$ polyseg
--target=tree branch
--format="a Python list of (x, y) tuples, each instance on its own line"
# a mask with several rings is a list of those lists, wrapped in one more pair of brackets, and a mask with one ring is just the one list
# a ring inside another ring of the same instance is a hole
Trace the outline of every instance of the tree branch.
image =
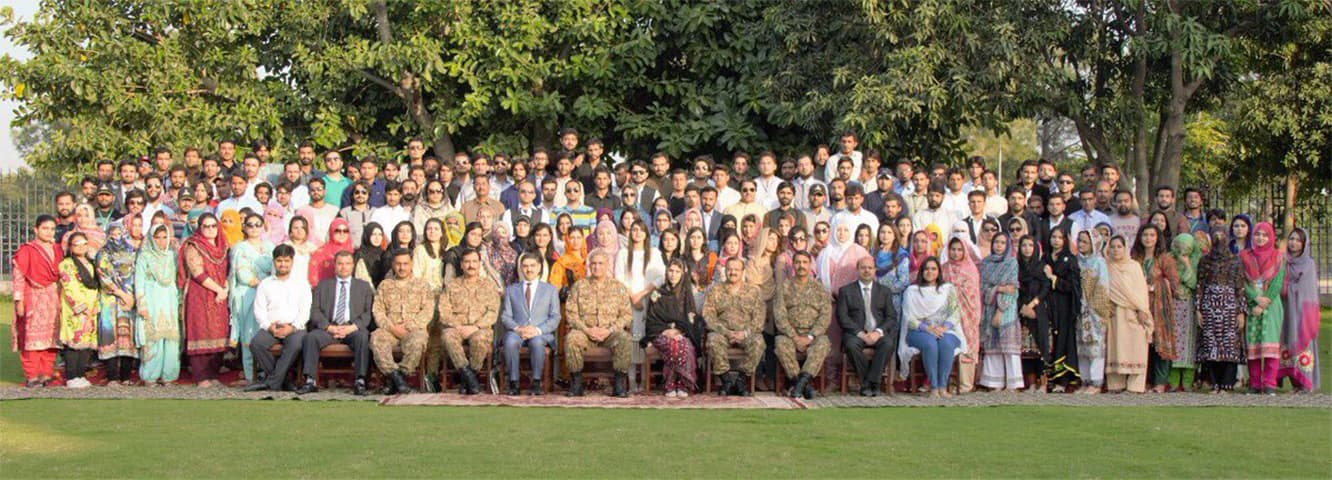
[(407, 96), (407, 92), (400, 86), (382, 77), (371, 72), (367, 69), (362, 68), (357, 70), (359, 73), (367, 79), (387, 89), (391, 92), (400, 97), (405, 99)]

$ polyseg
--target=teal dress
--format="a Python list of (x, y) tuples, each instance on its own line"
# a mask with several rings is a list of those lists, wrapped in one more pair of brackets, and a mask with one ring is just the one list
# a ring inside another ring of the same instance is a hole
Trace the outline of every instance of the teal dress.
[[(272, 252), (274, 245), (263, 239), (258, 247), (248, 241), (239, 242), (231, 248), (231, 263), (233, 269), (228, 279), (228, 301), (230, 309), (230, 321), (231, 343), (243, 345), (241, 349), (245, 378), (252, 381), (254, 372), (253, 361), (249, 348), (250, 341), (258, 331), (258, 326), (254, 316), (253, 305), (256, 295), (258, 282), (272, 274), (273, 266)], [(251, 286), (252, 280), (257, 287)]]
[(149, 235), (140, 249), (135, 261), (133, 274), (136, 315), (134, 340), (140, 349), (140, 378), (147, 383), (175, 381), (179, 377), (181, 350), (181, 337), (179, 309), (179, 291), (177, 281), (177, 252), (169, 246), (165, 249), (158, 249)]

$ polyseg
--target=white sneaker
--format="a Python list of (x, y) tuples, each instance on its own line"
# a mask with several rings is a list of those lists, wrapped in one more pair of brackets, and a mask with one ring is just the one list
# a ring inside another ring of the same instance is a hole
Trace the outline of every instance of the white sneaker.
[(671, 390), (665, 393), (666, 398), (667, 397), (673, 398), (678, 396), (678, 390)]
[(76, 389), (81, 389), (90, 387), (91, 383), (87, 379), (83, 377), (79, 377), (77, 378), (71, 379), (66, 382), (67, 388)]
[(680, 398), (685, 398), (689, 397), (689, 395), (687, 391), (683, 390), (678, 390), (677, 393), (677, 397)]

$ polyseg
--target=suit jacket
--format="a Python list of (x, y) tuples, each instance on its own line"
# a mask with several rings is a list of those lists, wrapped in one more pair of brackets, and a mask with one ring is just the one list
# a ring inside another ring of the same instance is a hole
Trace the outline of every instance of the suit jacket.
[(898, 314), (890, 293), (888, 289), (876, 281), (872, 283), (871, 294), (871, 304), (867, 307), (862, 297), (859, 279), (839, 288), (836, 303), (836, 318), (843, 331), (843, 336), (852, 335), (864, 331), (865, 308), (869, 309), (875, 323), (875, 329), (881, 330), (888, 338), (895, 338), (899, 331)]
[[(706, 240), (715, 240), (720, 228), (721, 221), (723, 216), (721, 213), (714, 209), (711, 214), (703, 213), (700, 209), (700, 212), (704, 219), (704, 223), (707, 227), (705, 234)], [(686, 216), (688, 212), (675, 216), (676, 225), (684, 225)], [(688, 233), (681, 230), (680, 234), (683, 237)]]
[[(333, 317), (337, 299), (337, 276), (320, 281), (314, 289), (310, 314), (309, 330), (324, 329), (333, 324)], [(375, 290), (371, 284), (361, 279), (351, 278), (349, 286), (349, 323), (356, 325), (359, 330), (368, 330), (373, 318), (372, 310)]]
[(502, 307), (501, 322), (507, 331), (512, 331), (521, 326), (535, 326), (544, 334), (555, 334), (559, 324), (560, 316), (560, 308), (557, 289), (552, 284), (538, 281), (533, 293), (532, 307), (528, 309), (524, 288), (526, 281), (520, 281), (507, 287), (504, 294)]
[(1076, 240), (1071, 237), (1071, 233), (1074, 223), (1066, 213), (1061, 222), (1052, 227), (1048, 217), (1042, 217), (1032, 229), (1037, 233), (1037, 237), (1043, 252), (1051, 252), (1050, 238), (1054, 230), (1062, 230), (1069, 244), (1067, 246), (1071, 252), (1074, 248), (1071, 243)]

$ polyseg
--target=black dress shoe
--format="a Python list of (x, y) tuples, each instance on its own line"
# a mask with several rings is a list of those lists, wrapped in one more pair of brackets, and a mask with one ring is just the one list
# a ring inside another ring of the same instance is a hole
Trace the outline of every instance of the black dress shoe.
[(243, 392), (251, 392), (266, 391), (272, 389), (267, 383), (259, 382), (250, 384), (242, 389)]
[(318, 392), (317, 385), (310, 379), (295, 390), (296, 395), (301, 395)]
[(531, 388), (530, 395), (537, 396), (544, 395), (544, 390), (542, 384), (542, 380), (533, 380)]
[(410, 394), (414, 392), (407, 380), (405, 372), (400, 369), (393, 372), (391, 376), (392, 381), (397, 394)]
[(464, 386), (464, 394), (469, 395), (477, 395), (480, 391), (480, 383), (476, 371), (470, 367), (464, 367), (461, 372), (462, 382)]
[(521, 395), (521, 391), (520, 386), (518, 381), (509, 381), (507, 390), (506, 394), (512, 396)]
[(352, 392), (354, 396), (365, 396), (369, 393), (366, 380), (363, 378), (357, 378), (354, 384)]
[(736, 384), (737, 395), (747, 397), (753, 395), (749, 388), (749, 376), (744, 373), (738, 373), (739, 377)]
[(734, 372), (726, 372), (720, 376), (720, 385), (717, 394), (720, 396), (729, 396), (734, 387)]
[(584, 382), (582, 372), (575, 372), (571, 374), (572, 379), (570, 389), (566, 396), (576, 397), (580, 397), (584, 396)]
[(803, 395), (806, 400), (812, 400), (817, 396), (817, 392), (812, 382), (807, 382), (803, 390)]
[(794, 384), (788, 396), (792, 398), (804, 395), (805, 390), (808, 385), (808, 375), (801, 373), (798, 377), (794, 379)]

